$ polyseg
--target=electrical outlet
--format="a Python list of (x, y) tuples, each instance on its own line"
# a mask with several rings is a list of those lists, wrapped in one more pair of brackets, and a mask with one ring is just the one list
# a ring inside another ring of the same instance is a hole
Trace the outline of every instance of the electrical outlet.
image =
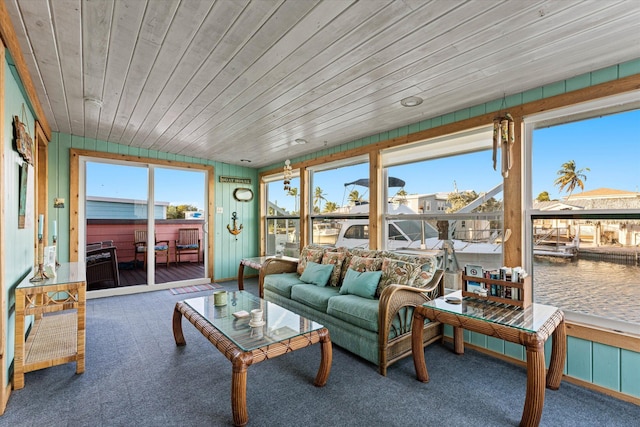
[(219, 214), (223, 214), (223, 207), (217, 207), (216, 209), (216, 213)]

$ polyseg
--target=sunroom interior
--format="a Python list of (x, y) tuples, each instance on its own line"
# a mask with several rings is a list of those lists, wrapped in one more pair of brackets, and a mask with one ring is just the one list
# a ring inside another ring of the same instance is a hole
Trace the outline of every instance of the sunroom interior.
[[(37, 3), (26, 0), (4, 0), (1, 5), (2, 75), (0, 190), (4, 201), (0, 216), (0, 361), (0, 413), (11, 410), (16, 286), (33, 276), (39, 260), (39, 233), (49, 246), (54, 239), (59, 263), (85, 263), (88, 245), (99, 242), (117, 256), (118, 281), (87, 288), (88, 307), (95, 300), (212, 283), (236, 283), (240, 260), (260, 256), (296, 256), (308, 244), (438, 253), (447, 291), (458, 290), (465, 263), (493, 268), (521, 266), (532, 275), (534, 302), (558, 306), (567, 316), (567, 355), (562, 380), (640, 406), (640, 321), (637, 317), (640, 233), (640, 173), (636, 170), (616, 171), (618, 160), (640, 156), (640, 24), (640, 7), (631, 0), (610, 4), (553, 1), (426, 4), (408, 1), (286, 1), (282, 2), (176, 1), (161, 9), (158, 1)], [(575, 202), (592, 187), (578, 188), (556, 200), (540, 198), (540, 190), (553, 190), (557, 170), (581, 151), (603, 151), (601, 160), (629, 201), (609, 206)], [(559, 274), (557, 258), (538, 258), (539, 229), (580, 229), (584, 247), (606, 247), (627, 259), (588, 264), (593, 270), (568, 285), (573, 258), (560, 264), (564, 282), (551, 287), (548, 277)], [(467, 347), (517, 365), (525, 365), (525, 348), (467, 331), (463, 337)], [(22, 195), (22, 160), (14, 146), (13, 119), (18, 116), (33, 137), (33, 164)], [(547, 138), (545, 131), (593, 121), (592, 134), (611, 136), (597, 145), (579, 140)], [(174, 250), (179, 228), (199, 229), (198, 252), (178, 262)], [(492, 140), (495, 119), (509, 114), (515, 130), (513, 144), (495, 151)], [(168, 246), (144, 252), (145, 265), (138, 264), (133, 232), (143, 229)], [(487, 11), (500, 8), (519, 25), (500, 34)], [(567, 287), (593, 288), (578, 304)], [(463, 182), (458, 165), (476, 170), (477, 180)], [(606, 287), (602, 282), (614, 269), (625, 282)], [(468, 196), (463, 209), (451, 210), (452, 194)], [(624, 234), (608, 232), (610, 224), (624, 224)], [(550, 167), (553, 175), (541, 186), (540, 175)], [(617, 137), (619, 119), (625, 123), (624, 138)], [(187, 200), (186, 189), (193, 189), (197, 196)], [(162, 192), (178, 183), (174, 195)], [(439, 227), (447, 223), (446, 239)], [(114, 182), (111, 192), (100, 192)]]

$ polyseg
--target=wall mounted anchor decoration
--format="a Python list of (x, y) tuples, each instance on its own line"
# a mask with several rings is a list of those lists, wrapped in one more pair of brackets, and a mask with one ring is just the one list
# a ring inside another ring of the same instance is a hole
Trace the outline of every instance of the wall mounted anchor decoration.
[[(237, 223), (237, 213), (233, 212), (231, 217), (233, 226), (232, 228), (229, 223), (228, 225), (227, 223), (227, 228), (229, 232), (235, 236), (236, 236), (241, 232), (243, 228), (243, 227), (242, 223), (238, 228)], [(236, 238), (237, 241), (237, 236)]]

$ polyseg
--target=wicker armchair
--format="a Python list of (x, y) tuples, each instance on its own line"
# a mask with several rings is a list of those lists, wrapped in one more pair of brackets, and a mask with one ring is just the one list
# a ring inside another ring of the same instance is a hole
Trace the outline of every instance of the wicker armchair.
[(116, 248), (111, 241), (103, 241), (105, 242), (91, 243), (86, 246), (86, 270), (87, 290), (92, 290), (107, 287), (118, 287), (120, 283)]

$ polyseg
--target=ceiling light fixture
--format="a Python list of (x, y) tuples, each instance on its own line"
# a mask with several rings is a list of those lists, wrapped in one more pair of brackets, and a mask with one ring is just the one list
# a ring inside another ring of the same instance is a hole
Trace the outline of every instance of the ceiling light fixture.
[(85, 103), (91, 105), (100, 109), (103, 107), (103, 102), (99, 98), (88, 96), (87, 96), (83, 98), (83, 99)]
[(251, 160), (247, 159), (240, 159), (241, 162), (251, 163)]
[(307, 140), (301, 138), (297, 138), (296, 140), (295, 138), (295, 142), (298, 144), (307, 144)]
[(419, 97), (415, 96), (411, 96), (403, 99), (400, 102), (402, 106), (409, 107), (414, 107), (420, 105), (423, 101), (423, 99)]

